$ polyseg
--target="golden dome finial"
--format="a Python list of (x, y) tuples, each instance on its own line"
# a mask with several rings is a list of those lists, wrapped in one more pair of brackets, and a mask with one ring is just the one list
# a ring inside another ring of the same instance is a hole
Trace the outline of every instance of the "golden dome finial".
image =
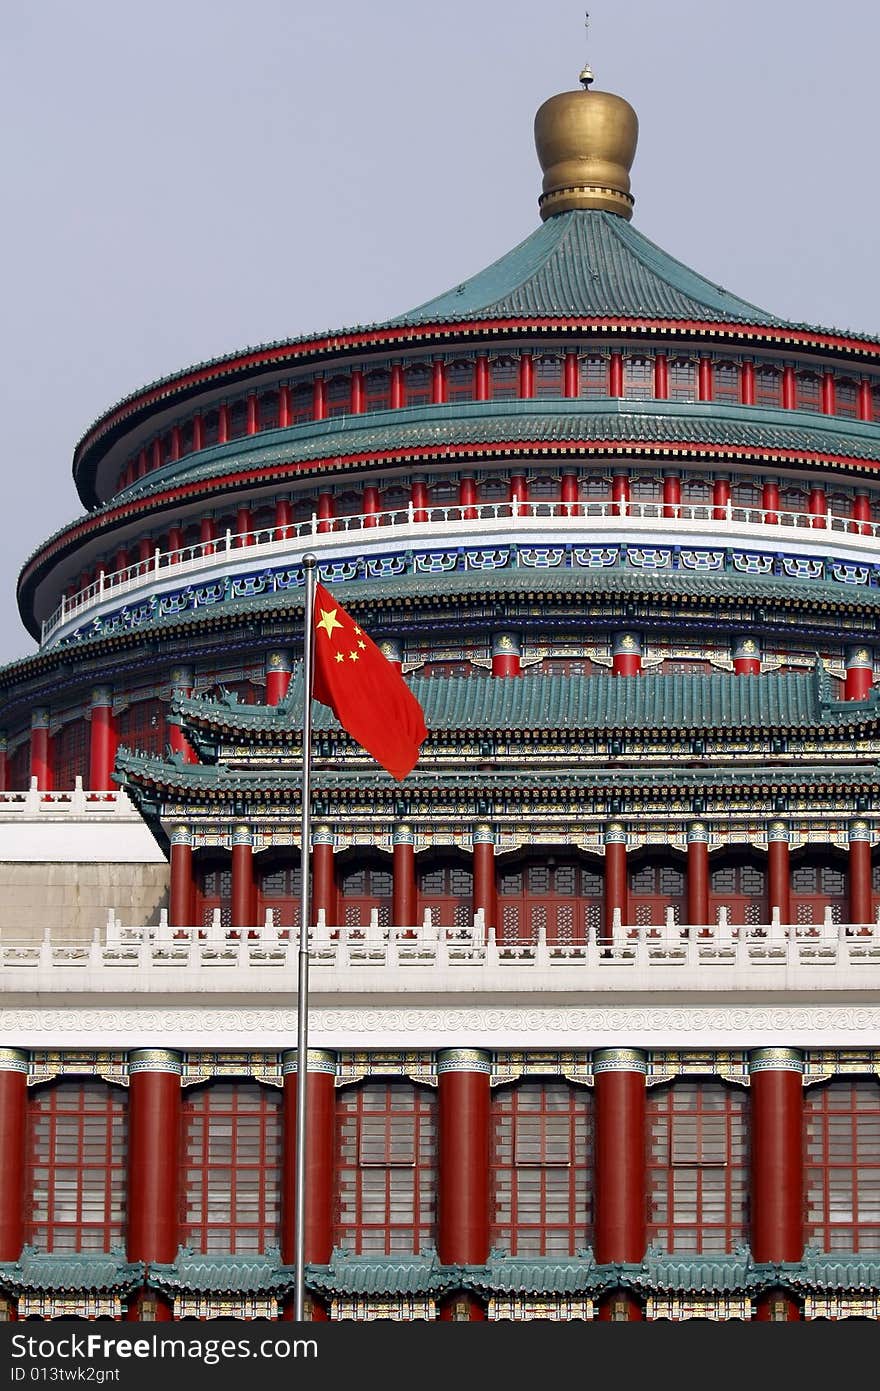
[[(538, 157), (544, 173), (543, 189), (539, 204), (542, 220), (573, 209), (596, 209), (615, 213), (627, 219), (631, 218), (634, 201), (630, 191), (629, 171), (635, 154), (638, 132), (638, 120), (634, 109), (622, 98), (611, 93), (589, 90), (595, 76), (587, 62), (578, 77), (583, 90), (561, 93), (545, 101), (535, 116), (535, 137)], [(589, 31), (589, 15), (587, 11), (586, 27)]]

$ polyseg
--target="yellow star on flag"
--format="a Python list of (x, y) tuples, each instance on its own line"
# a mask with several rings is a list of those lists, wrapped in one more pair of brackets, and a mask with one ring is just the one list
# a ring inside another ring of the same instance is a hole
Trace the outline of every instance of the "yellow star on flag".
[(332, 632), (337, 628), (342, 629), (342, 625), (338, 620), (336, 616), (338, 610), (334, 609), (329, 611), (321, 609), (321, 619), (316, 626), (320, 629), (324, 629), (327, 634), (328, 638), (332, 636)]

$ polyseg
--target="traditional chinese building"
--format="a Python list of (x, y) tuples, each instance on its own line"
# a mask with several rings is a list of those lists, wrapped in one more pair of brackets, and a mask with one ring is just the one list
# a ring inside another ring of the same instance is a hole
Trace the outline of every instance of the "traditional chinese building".
[(39, 650), (0, 672), (3, 1046), (0, 1056), (0, 1294), (7, 1317), (289, 1317), (294, 1280), (295, 990), (300, 888), (303, 554), (315, 551), (322, 580), (411, 682), (431, 730), (415, 772), (398, 785), (315, 707), (306, 1279), (314, 1318), (587, 1319), (876, 1317), (880, 1307), (879, 702), (874, 685), (880, 586), (880, 341), (780, 320), (682, 265), (632, 226), (636, 114), (621, 97), (582, 89), (550, 98), (537, 113), (541, 225), (513, 251), (425, 305), (379, 325), (280, 342), (192, 367), (135, 392), (100, 418), (74, 449), (74, 477), (85, 512), (32, 555), (19, 577), (19, 610)]

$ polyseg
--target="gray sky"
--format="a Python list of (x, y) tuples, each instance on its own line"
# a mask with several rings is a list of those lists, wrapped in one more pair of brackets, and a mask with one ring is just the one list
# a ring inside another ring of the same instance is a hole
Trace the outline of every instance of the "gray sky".
[[(540, 177), (531, 136), (534, 111), (545, 97), (574, 86), (585, 56), (583, 5), (572, 0), (372, 0), (247, 0), (44, 0), (5, 6), (0, 35), (0, 123), (4, 132), (2, 402), (6, 542), (0, 551), (0, 662), (34, 650), (14, 606), (15, 579), (24, 560), (54, 529), (82, 514), (69, 471), (74, 444), (90, 423), (122, 396), (167, 372), (246, 345), (389, 317), (457, 283), (513, 246), (536, 226)], [(592, 15), (589, 54), (598, 86), (625, 95), (639, 113), (641, 132), (634, 170), (635, 225), (673, 254), (744, 297), (795, 320), (880, 333), (876, 108), (880, 6), (867, 0), (586, 0)]]

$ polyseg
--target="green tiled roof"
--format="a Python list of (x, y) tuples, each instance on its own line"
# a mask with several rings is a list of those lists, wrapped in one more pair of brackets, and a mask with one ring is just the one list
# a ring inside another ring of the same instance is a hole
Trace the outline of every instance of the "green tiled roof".
[(38, 1252), (26, 1246), (18, 1261), (0, 1263), (0, 1287), (14, 1293), (34, 1291), (47, 1293), (82, 1292), (125, 1294), (134, 1290), (144, 1283), (145, 1266), (140, 1262), (130, 1263), (121, 1249), (104, 1253), (64, 1254)]
[(353, 1255), (337, 1248), (333, 1252), (329, 1266), (310, 1265), (307, 1274), (307, 1283), (311, 1289), (338, 1295), (363, 1296), (413, 1295), (440, 1294), (459, 1285), (460, 1279), (458, 1266), (444, 1267), (439, 1264), (436, 1253), (432, 1250), (417, 1256), (374, 1257)]
[(446, 320), (521, 317), (525, 316), (590, 318), (637, 317), (782, 325), (785, 321), (728, 292), (669, 255), (620, 216), (600, 211), (575, 210), (552, 217), (512, 250), (468, 280), (390, 322), (394, 324)]
[(780, 1266), (786, 1284), (793, 1289), (855, 1291), (866, 1289), (880, 1290), (880, 1253), (844, 1253), (824, 1254), (807, 1247), (804, 1253), (803, 1261), (795, 1265)]
[[(657, 674), (647, 673), (637, 679), (622, 680), (608, 675), (537, 675), (496, 681), (488, 677), (408, 678), (408, 684), (422, 706), (429, 731), (441, 733), (463, 730), (556, 730), (567, 731), (647, 729), (665, 730), (764, 729), (834, 727), (876, 720), (880, 706), (880, 690), (859, 702), (830, 701), (821, 672), (806, 674), (767, 674), (762, 676)], [(279, 706), (247, 706), (229, 698), (216, 700), (176, 697), (170, 711), (185, 723), (242, 733), (264, 731), (286, 737), (300, 734), (302, 719), (302, 683), (300, 678)], [(317, 731), (340, 728), (330, 709), (316, 702), (313, 707), (313, 726)]]
[(465, 1267), (462, 1273), (462, 1286), (484, 1294), (576, 1295), (594, 1292), (608, 1287), (609, 1282), (605, 1267), (597, 1267), (591, 1251), (587, 1250), (572, 1258), (546, 1257), (519, 1258), (492, 1254), (485, 1267)]
[(650, 1248), (639, 1270), (630, 1274), (627, 1282), (631, 1287), (657, 1291), (678, 1292), (708, 1292), (726, 1294), (758, 1289), (764, 1282), (761, 1271), (753, 1262), (748, 1249), (742, 1248), (731, 1254), (683, 1258)]
[(236, 1256), (222, 1255), (206, 1255), (181, 1248), (173, 1264), (150, 1264), (147, 1271), (147, 1282), (154, 1288), (170, 1292), (184, 1290), (199, 1293), (227, 1294), (232, 1293), (254, 1294), (286, 1291), (294, 1286), (295, 1268), (281, 1265), (279, 1251), (273, 1248), (265, 1253)]

